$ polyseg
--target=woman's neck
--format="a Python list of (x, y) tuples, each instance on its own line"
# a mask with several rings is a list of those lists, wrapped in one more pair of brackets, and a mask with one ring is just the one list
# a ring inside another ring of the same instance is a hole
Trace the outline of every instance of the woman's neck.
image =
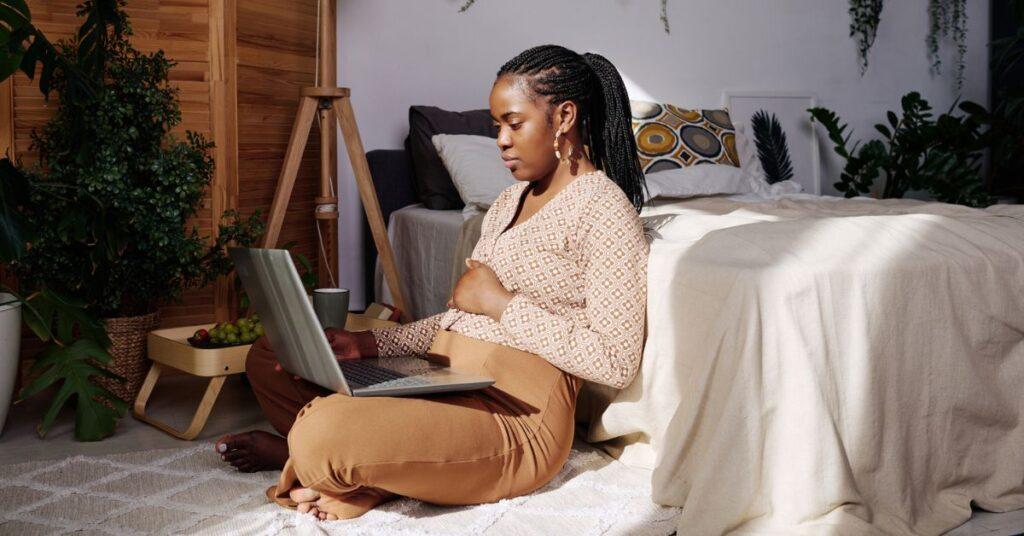
[(570, 163), (560, 162), (558, 166), (548, 175), (536, 181), (531, 187), (531, 195), (536, 196), (545, 196), (550, 192), (551, 196), (559, 191), (579, 176), (596, 171), (597, 169), (587, 157), (583, 156), (576, 163), (576, 168), (574, 173)]

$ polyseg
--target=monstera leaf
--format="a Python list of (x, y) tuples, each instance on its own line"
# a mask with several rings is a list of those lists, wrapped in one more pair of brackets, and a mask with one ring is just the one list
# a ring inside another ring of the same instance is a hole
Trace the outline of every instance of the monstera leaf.
[[(90, 376), (103, 376), (124, 381), (124, 378), (94, 364), (93, 360), (107, 364), (112, 358), (108, 352), (94, 340), (80, 339), (69, 345), (51, 345), (41, 352), (33, 366), (31, 373), (39, 372), (39, 376), (21, 391), (20, 398), (24, 399), (54, 384), (60, 384), (59, 389), (37, 429), (38, 436), (43, 437), (49, 430), (62, 408), (75, 397), (75, 439), (81, 441), (97, 441), (114, 433), (117, 420), (127, 411), (128, 404), (106, 389), (89, 380)], [(104, 399), (110, 406), (103, 404)]]
[(61, 96), (62, 101), (70, 103), (82, 103), (95, 97), (101, 84), (107, 55), (107, 43), (115, 37), (130, 31), (123, 9), (124, 0), (87, 0), (80, 5), (77, 15), (86, 17), (73, 42), (74, 47), (63, 50), (52, 43), (31, 21), (31, 13), (25, 0), (0, 0), (0, 81), (5, 80), (19, 70), (34, 81), (39, 67), (39, 89), (47, 98), (53, 88), (55, 77), (60, 76), (66, 81)]
[(23, 47), (24, 42), (31, 33), (33, 29), (31, 25), (29, 9), (25, 1), (21, 0), (0, 0), (0, 80), (4, 80), (13, 74), (20, 67), (25, 51)]
[[(105, 347), (109, 345), (109, 339), (101, 322), (87, 312), (85, 303), (64, 296), (44, 286), (38, 291), (24, 301), (26, 307), (23, 313), (23, 320), (42, 341), (70, 341), (80, 337), (90, 339)], [(78, 334), (74, 331), (77, 326)]]

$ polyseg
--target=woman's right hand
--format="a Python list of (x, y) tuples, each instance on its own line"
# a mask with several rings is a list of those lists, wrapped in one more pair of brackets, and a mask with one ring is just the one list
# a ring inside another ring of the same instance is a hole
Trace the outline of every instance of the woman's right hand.
[[(376, 343), (372, 334), (368, 331), (354, 332), (333, 328), (325, 328), (325, 334), (337, 360), (358, 359), (376, 356)], [(275, 366), (275, 370), (279, 372), (285, 372), (278, 362)], [(297, 381), (301, 379), (298, 375), (292, 375), (293, 379)]]
[(357, 359), (367, 357), (362, 350), (363, 346), (361, 339), (363, 332), (357, 333), (335, 328), (326, 328), (325, 333), (326, 337), (338, 360)]

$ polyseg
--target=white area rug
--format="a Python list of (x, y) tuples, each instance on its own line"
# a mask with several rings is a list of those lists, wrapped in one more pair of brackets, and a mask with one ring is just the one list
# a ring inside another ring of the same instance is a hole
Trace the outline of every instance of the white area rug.
[(547, 486), (530, 495), (489, 504), (466, 507), (438, 507), (407, 499), (394, 500), (354, 520), (324, 522), (265, 501), (264, 489), (277, 481), (278, 472), (240, 473), (221, 461), (210, 442), (181, 448), (92, 457), (76, 456), (65, 459), (0, 466), (0, 534), (161, 534), (441, 534), (539, 534), (639, 534), (662, 535), (672, 533), (681, 509), (659, 506), (650, 501), (650, 472), (628, 467), (587, 445), (577, 445), (562, 471)]

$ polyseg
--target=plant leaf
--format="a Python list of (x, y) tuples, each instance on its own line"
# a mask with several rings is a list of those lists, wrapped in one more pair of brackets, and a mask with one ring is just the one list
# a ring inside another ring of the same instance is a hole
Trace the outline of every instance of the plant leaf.
[[(108, 352), (95, 341), (88, 339), (78, 339), (72, 345), (60, 346), (51, 344), (42, 353), (36, 367), (45, 369), (40, 376), (20, 393), (20, 398), (24, 399), (58, 381), (62, 382), (60, 389), (52, 401), (37, 430), (41, 438), (48, 432), (62, 407), (74, 399), (76, 417), (75, 438), (81, 441), (95, 441), (113, 434), (117, 419), (124, 415), (129, 404), (105, 388), (94, 383), (90, 378), (94, 376), (114, 377), (123, 381), (123, 377), (97, 367), (92, 361), (109, 362), (111, 358)], [(109, 402), (113, 408), (106, 406), (102, 400)]]
[(785, 134), (776, 116), (761, 109), (752, 115), (751, 124), (758, 152), (758, 157), (764, 170), (767, 183), (772, 184), (793, 178), (793, 170)]

